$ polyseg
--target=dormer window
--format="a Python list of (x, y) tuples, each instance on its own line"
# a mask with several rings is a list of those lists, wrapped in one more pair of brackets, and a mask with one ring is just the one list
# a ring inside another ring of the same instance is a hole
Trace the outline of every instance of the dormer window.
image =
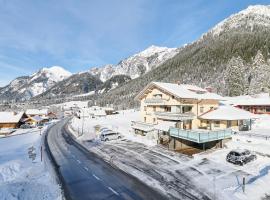
[(162, 94), (157, 94), (153, 95), (155, 97), (153, 98), (157, 98), (161, 99), (162, 98)]

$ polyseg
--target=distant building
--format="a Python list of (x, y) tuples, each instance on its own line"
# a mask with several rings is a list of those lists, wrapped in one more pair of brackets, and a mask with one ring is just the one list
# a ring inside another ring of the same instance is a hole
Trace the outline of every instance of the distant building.
[(224, 101), (221, 103), (234, 106), (245, 110), (255, 114), (270, 114), (270, 99), (269, 94), (265, 93), (261, 93), (263, 94), (251, 95), (253, 96), (248, 95), (244, 96), (228, 97), (227, 96), (226, 101)]
[(38, 116), (43, 117), (47, 117), (48, 115), (48, 109), (30, 109), (26, 110), (25, 114), (29, 116), (30, 117)]
[(0, 112), (0, 129), (5, 128), (19, 128), (23, 122), (24, 119), (27, 118), (27, 117), (24, 112)]

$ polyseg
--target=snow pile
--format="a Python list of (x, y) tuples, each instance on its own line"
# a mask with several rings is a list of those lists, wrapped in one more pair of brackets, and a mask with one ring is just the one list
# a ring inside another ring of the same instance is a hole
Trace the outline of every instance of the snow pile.
[[(213, 151), (209, 153), (204, 153), (196, 155), (195, 156), (194, 164), (203, 161), (209, 163), (204, 166), (202, 165), (198, 166), (201, 171), (208, 170), (212, 168), (217, 172), (212, 174), (210, 180), (215, 181), (216, 193), (220, 195), (224, 196), (225, 199), (261, 199), (266, 195), (270, 195), (270, 192), (268, 184), (270, 180), (270, 141), (268, 140), (253, 138), (246, 136), (239, 135), (235, 135), (232, 140), (226, 144), (226, 148)], [(243, 166), (234, 165), (226, 161), (226, 156), (232, 149), (247, 149), (253, 151), (257, 154), (257, 159)], [(243, 191), (242, 184), (242, 180), (244, 176), (246, 179), (245, 194)]]
[(84, 135), (79, 139), (82, 140), (87, 140), (92, 139), (98, 137), (98, 133), (94, 130), (96, 126), (106, 127), (110, 129), (118, 132), (123, 135), (127, 139), (137, 142), (152, 146), (157, 144), (157, 142), (154, 138), (145, 136), (136, 135), (131, 128), (131, 121), (139, 121), (140, 119), (140, 114), (139, 112), (132, 109), (132, 110), (119, 111), (119, 114), (113, 115), (108, 115), (103, 117), (93, 118), (85, 118), (83, 119), (73, 118), (71, 124), (72, 129), (76, 132), (83, 133)]
[[(55, 181), (54, 177), (48, 172), (48, 165), (44, 163), (46, 161), (40, 162), (40, 151), (41, 139), (40, 130), (35, 129), (31, 131), (29, 130), (20, 130), (21, 135), (17, 135), (12, 137), (4, 138), (0, 139), (0, 199), (4, 199), (17, 200), (17, 199), (34, 200), (40, 199), (47, 200), (58, 200), (62, 199), (61, 190), (59, 186)], [(28, 153), (30, 147), (34, 147), (36, 149), (34, 151), (37, 155), (35, 160), (30, 159)], [(22, 131), (25, 131), (25, 134), (22, 134)]]

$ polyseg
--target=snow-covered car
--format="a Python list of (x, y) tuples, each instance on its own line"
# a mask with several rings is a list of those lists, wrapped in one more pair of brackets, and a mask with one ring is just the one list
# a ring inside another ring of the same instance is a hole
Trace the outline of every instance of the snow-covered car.
[(33, 128), (33, 126), (29, 124), (23, 124), (19, 127), (22, 129), (28, 129)]
[(253, 152), (252, 154), (249, 150), (243, 149), (245, 150), (239, 149), (235, 150), (233, 150), (228, 153), (226, 159), (228, 162), (238, 165), (242, 166), (243, 165), (256, 159), (257, 157)]
[(121, 135), (117, 132), (111, 131), (113, 130), (109, 130), (107, 131), (103, 131), (100, 136), (101, 141), (108, 141), (112, 140), (121, 139)]

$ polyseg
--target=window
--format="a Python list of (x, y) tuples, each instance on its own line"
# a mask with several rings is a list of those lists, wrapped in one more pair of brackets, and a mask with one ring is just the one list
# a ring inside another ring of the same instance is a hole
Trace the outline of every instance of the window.
[(160, 98), (161, 99), (162, 98), (162, 94), (156, 94), (152, 96), (155, 98)]
[(165, 112), (171, 112), (171, 107), (165, 106), (164, 109)]
[(153, 123), (157, 122), (156, 121), (155, 117), (154, 119), (153, 117)]
[(214, 127), (220, 127), (220, 121), (215, 121), (214, 123)]
[(266, 107), (266, 112), (270, 112), (270, 107)]
[(156, 112), (156, 106), (153, 106), (153, 111)]
[(172, 99), (175, 99), (175, 96), (172, 96)]
[(200, 113), (203, 113), (204, 111), (204, 107), (200, 107)]
[(147, 111), (147, 106), (144, 106), (144, 111)]
[(144, 117), (144, 122), (146, 122), (146, 117)]

